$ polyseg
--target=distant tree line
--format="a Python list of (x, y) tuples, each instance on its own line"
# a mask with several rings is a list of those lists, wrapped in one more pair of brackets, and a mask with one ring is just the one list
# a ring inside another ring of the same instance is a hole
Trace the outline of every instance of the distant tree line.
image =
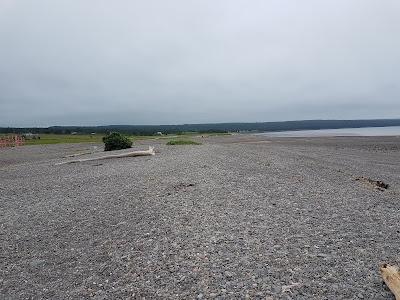
[(40, 127), (23, 127), (19, 128), (11, 127), (0, 127), (0, 133), (28, 133), (41, 134), (45, 133), (58, 134), (67, 134), (76, 133), (85, 134), (96, 133), (103, 134), (111, 132), (120, 132), (125, 134), (142, 135), (152, 135), (161, 132), (164, 134), (177, 134), (186, 132), (213, 133), (242, 132), (270, 132), (294, 130), (336, 129), (345, 128), (379, 127), (396, 126), (400, 126), (400, 119), (377, 119), (373, 120), (312, 120), (273, 122), (245, 123), (221, 123), (199, 124), (165, 125), (118, 125), (96, 126), (62, 126)]

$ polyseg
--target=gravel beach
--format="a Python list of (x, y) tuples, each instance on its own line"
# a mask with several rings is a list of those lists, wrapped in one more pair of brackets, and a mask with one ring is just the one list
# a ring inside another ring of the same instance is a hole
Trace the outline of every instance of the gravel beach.
[[(154, 146), (157, 152), (155, 156), (104, 160), (62, 165), (55, 164), (72, 159), (63, 156), (92, 149), (93, 145), (73, 144), (22, 147), (0, 150), (0, 299), (286, 299), (395, 299), (380, 278), (379, 265), (385, 262), (400, 264), (400, 137), (272, 138), (250, 135), (198, 138), (203, 144), (196, 146), (167, 146), (162, 139), (136, 143), (133, 149), (147, 149), (148, 144)], [(388, 190), (379, 190), (367, 182), (355, 179), (363, 177), (383, 181), (389, 185)], [(81, 158), (105, 154), (98, 146), (98, 152)]]

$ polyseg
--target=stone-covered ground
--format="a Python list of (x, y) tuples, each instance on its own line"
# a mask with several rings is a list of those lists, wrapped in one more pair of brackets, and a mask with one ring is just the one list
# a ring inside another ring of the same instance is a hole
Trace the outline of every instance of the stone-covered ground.
[[(394, 299), (379, 277), (379, 265), (384, 262), (400, 264), (400, 138), (307, 138), (270, 139), (247, 135), (199, 139), (203, 146), (167, 146), (158, 141), (147, 141), (133, 149), (144, 149), (152, 143), (158, 152), (154, 157), (127, 158), (62, 165), (54, 165), (67, 159), (64, 155), (85, 151), (93, 146), (83, 144), (69, 145), (30, 146), (0, 150), (0, 299), (9, 299), (261, 299)], [(390, 184), (389, 190), (379, 191), (365, 181), (355, 179), (362, 176)], [(84, 157), (104, 154), (96, 153)]]

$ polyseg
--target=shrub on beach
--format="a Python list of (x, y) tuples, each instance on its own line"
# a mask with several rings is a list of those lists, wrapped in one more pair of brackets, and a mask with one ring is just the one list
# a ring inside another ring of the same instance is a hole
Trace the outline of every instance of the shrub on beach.
[(105, 145), (104, 151), (120, 150), (123, 149), (131, 148), (132, 144), (132, 141), (127, 137), (117, 132), (113, 132), (107, 135), (108, 136), (103, 137), (103, 141)]

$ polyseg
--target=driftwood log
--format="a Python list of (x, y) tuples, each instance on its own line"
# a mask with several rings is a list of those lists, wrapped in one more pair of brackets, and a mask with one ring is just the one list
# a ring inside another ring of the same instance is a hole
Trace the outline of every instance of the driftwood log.
[(141, 156), (148, 156), (155, 155), (155, 152), (153, 147), (149, 147), (149, 149), (148, 150), (140, 151), (136, 151), (124, 153), (116, 154), (104, 155), (104, 156), (88, 158), (73, 160), (58, 163), (55, 165), (60, 165), (67, 164), (83, 162), (92, 161), (93, 161), (116, 158), (132, 157)]
[(383, 280), (395, 296), (396, 300), (400, 300), (400, 274), (399, 269), (395, 266), (394, 266), (386, 264), (382, 265), (380, 269)]

